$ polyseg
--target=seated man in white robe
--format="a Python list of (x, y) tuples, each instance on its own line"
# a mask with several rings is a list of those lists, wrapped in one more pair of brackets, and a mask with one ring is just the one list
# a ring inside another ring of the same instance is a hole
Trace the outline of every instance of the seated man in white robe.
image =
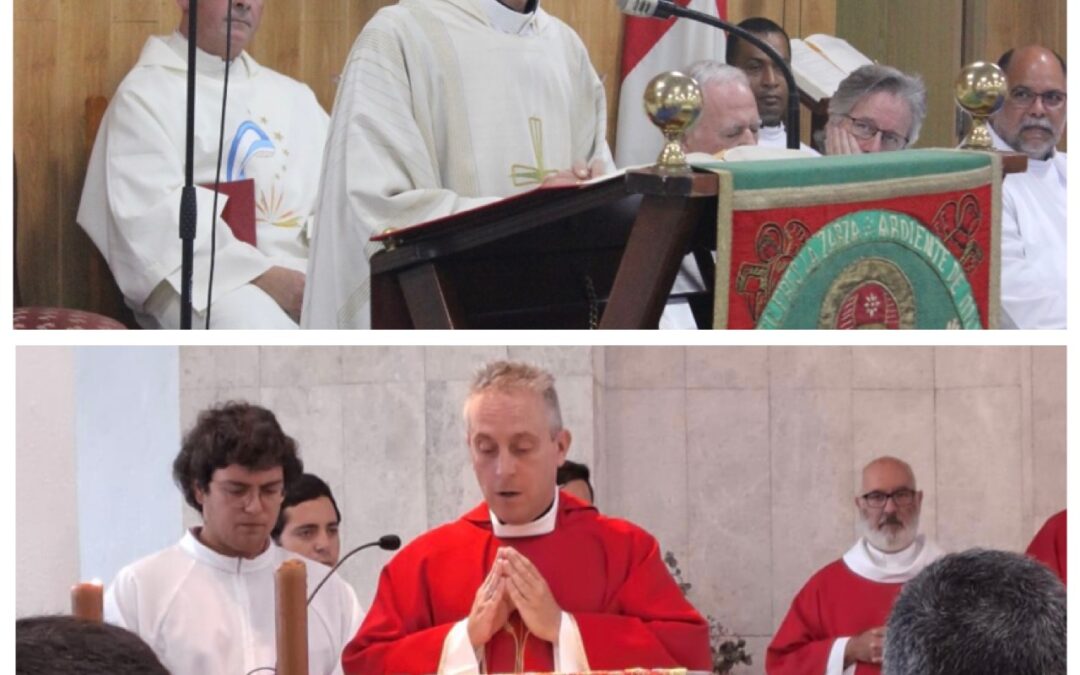
[(870, 64), (856, 69), (843, 79), (829, 103), (829, 121), (826, 126), (825, 150), (827, 155), (843, 155), (902, 150), (912, 145), (917, 141), (927, 110), (927, 93), (921, 77), (908, 75), (892, 67), (879, 64)]
[[(270, 410), (244, 403), (230, 403), (201, 412), (194, 428), (187, 435), (173, 465), (173, 477), (188, 504), (200, 512), (204, 524), (185, 533), (177, 544), (123, 567), (107, 591), (104, 604), (104, 620), (133, 631), (146, 641), (173, 675), (240, 675), (260, 669), (272, 669), (276, 662), (275, 570), (288, 559), (301, 560), (306, 565), (309, 594), (331, 568), (274, 545), (270, 537), (285, 491), (303, 471), (294, 440), (284, 434)], [(342, 579), (334, 575), (316, 594), (307, 608), (309, 671), (312, 675), (331, 675), (341, 672), (341, 652), (360, 624), (361, 612), (354, 595)]]
[(827, 675), (867, 675), (880, 673), (886, 624), (890, 609), (903, 585), (942, 554), (937, 546), (917, 531), (923, 493), (917, 489), (914, 473), (907, 463), (892, 457), (882, 457), (872, 461), (862, 471), (862, 494), (855, 498), (862, 535), (845, 555), (815, 573), (799, 592), (767, 650), (765, 664), (768, 675), (800, 675), (808, 673)]
[[(747, 77), (740, 69), (715, 61), (706, 60), (693, 63), (686, 72), (697, 81), (702, 91), (703, 103), (701, 115), (685, 135), (684, 146), (687, 153), (700, 153), (716, 156), (736, 147), (756, 145), (761, 122), (758, 105)], [(660, 329), (696, 329), (698, 326), (686, 296), (707, 290), (693, 255), (686, 255), (682, 262), (668, 301), (659, 323)]]
[[(757, 144), (764, 147), (787, 148), (787, 132), (785, 122), (787, 116), (789, 91), (782, 72), (764, 51), (732, 32), (727, 38), (725, 59), (727, 63), (740, 69), (746, 74), (756, 99), (761, 121)], [(761, 40), (777, 51), (787, 65), (791, 65), (791, 53), (790, 38), (781, 26), (764, 17), (750, 17), (737, 25)], [(815, 155), (820, 154), (801, 142), (799, 148)]]
[(1066, 62), (1051, 50), (1038, 46), (1029, 46), (1006, 52), (998, 62), (1006, 74), (1009, 92), (1005, 105), (990, 119), (996, 149), (1025, 153), (1029, 159), (1026, 173), (1006, 175), (1003, 186), (1001, 236), (1001, 294), (1003, 327), (1029, 329), (1065, 329), (1067, 313), (1067, 170), (1066, 153), (1055, 150), (1067, 125)]
[(1065, 675), (1067, 671), (1067, 600), (1065, 587), (1048, 569), (1018, 553), (992, 550), (973, 549), (943, 557), (929, 566), (907, 584), (895, 603), (888, 622), (884, 675), (981, 675), (989, 673), (1008, 673), (1012, 675)]
[(373, 235), (473, 208), (534, 188), (555, 177), (575, 181), (615, 169), (605, 138), (607, 113), (603, 86), (579, 37), (567, 25), (540, 9), (538, 0), (403, 0), (380, 10), (364, 28), (351, 49), (334, 106), (317, 211), (320, 226), (312, 242), (302, 326), (317, 328), (368, 328), (371, 324), (370, 256), (380, 248), (368, 241)]
[[(296, 328), (302, 303), (310, 231), (328, 119), (309, 87), (257, 64), (244, 50), (259, 26), (264, 0), (200, 0), (198, 7), (196, 120), (193, 165), (199, 211), (194, 251), (192, 327), (205, 327), (212, 249), (216, 249), (210, 328)], [(110, 102), (92, 152), (77, 219), (104, 256), (117, 283), (141, 326), (148, 328), (178, 328), (180, 324), (181, 253), (179, 214), (185, 167), (188, 0), (177, 0), (183, 16), (177, 33), (148, 39), (134, 68), (127, 74)], [(217, 200), (218, 214), (212, 214), (226, 61), (227, 11), (232, 4), (231, 59), (221, 176), (222, 183), (253, 179), (253, 213), (244, 205), (255, 232), (239, 239), (220, 216), (230, 199), (221, 193)], [(217, 233), (212, 244), (211, 224), (217, 218)]]

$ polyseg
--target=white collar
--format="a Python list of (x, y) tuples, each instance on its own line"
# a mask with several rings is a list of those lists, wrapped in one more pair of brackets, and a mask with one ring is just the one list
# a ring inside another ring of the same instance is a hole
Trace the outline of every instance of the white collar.
[[(224, 78), (225, 62), (223, 58), (196, 47), (196, 71), (200, 74), (220, 79)], [(245, 51), (233, 59), (230, 69), (230, 78), (247, 79), (253, 72), (252, 61)], [(171, 35), (163, 38), (167, 45), (183, 59), (186, 65), (188, 56), (188, 40), (177, 30)]]
[(924, 568), (943, 554), (936, 544), (920, 533), (911, 545), (899, 552), (891, 553), (878, 550), (862, 536), (843, 557), (843, 561), (852, 572), (872, 581), (883, 583), (904, 583), (918, 574)]
[(775, 126), (761, 126), (759, 130), (759, 139), (763, 138), (774, 139), (782, 137), (786, 143), (786, 128), (783, 122), (782, 122)]
[(180, 548), (191, 556), (197, 561), (219, 570), (230, 573), (248, 573), (274, 567), (277, 555), (273, 542), (268, 540), (269, 544), (266, 550), (254, 559), (250, 559), (227, 556), (219, 553), (203, 544), (195, 533), (196, 528), (191, 528), (184, 535), (179, 543)]
[(478, 0), (493, 27), (500, 32), (515, 35), (532, 35), (536, 33), (535, 20), (537, 10), (526, 13), (518, 12), (507, 7), (496, 0)]
[(501, 523), (493, 511), (489, 510), (493, 534), (501, 539), (517, 538), (546, 535), (554, 531), (559, 507), (558, 488), (556, 485), (553, 504), (545, 513), (535, 520), (528, 523), (518, 525)]

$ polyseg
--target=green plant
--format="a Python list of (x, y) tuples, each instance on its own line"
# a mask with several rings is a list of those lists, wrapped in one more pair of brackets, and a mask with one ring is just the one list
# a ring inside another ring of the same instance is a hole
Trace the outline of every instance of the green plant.
[[(713, 662), (713, 672), (720, 675), (729, 673), (738, 664), (752, 665), (752, 656), (747, 652), (745, 640), (733, 635), (711, 615), (706, 615), (709, 628), (710, 645)], [(684, 581), (682, 577), (682, 572), (675, 555), (668, 550), (663, 559), (669, 570), (684, 596), (688, 597), (693, 585)]]

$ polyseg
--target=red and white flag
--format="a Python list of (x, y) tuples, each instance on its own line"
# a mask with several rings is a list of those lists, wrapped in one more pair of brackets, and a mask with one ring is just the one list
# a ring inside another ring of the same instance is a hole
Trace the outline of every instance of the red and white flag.
[[(726, 33), (713, 27), (686, 19), (657, 20), (653, 18), (626, 16), (625, 21), (622, 66), (622, 77), (616, 138), (616, 164), (620, 167), (654, 163), (663, 145), (663, 139), (659, 131), (649, 120), (643, 109), (643, 96), (646, 85), (654, 77), (662, 72), (673, 70), (685, 70), (690, 64), (703, 59), (725, 60)], [(680, 5), (723, 19), (727, 16), (727, 0), (674, 0)]]

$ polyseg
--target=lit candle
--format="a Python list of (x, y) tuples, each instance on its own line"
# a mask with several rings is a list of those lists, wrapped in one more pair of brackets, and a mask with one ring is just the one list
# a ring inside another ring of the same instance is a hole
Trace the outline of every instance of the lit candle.
[(103, 586), (101, 581), (96, 579), (90, 582), (78, 583), (71, 588), (71, 603), (73, 616), (80, 619), (101, 623), (103, 619)]
[(276, 571), (276, 607), (277, 675), (308, 675), (307, 613), (306, 598), (306, 565), (300, 560), (292, 559), (284, 562)]

